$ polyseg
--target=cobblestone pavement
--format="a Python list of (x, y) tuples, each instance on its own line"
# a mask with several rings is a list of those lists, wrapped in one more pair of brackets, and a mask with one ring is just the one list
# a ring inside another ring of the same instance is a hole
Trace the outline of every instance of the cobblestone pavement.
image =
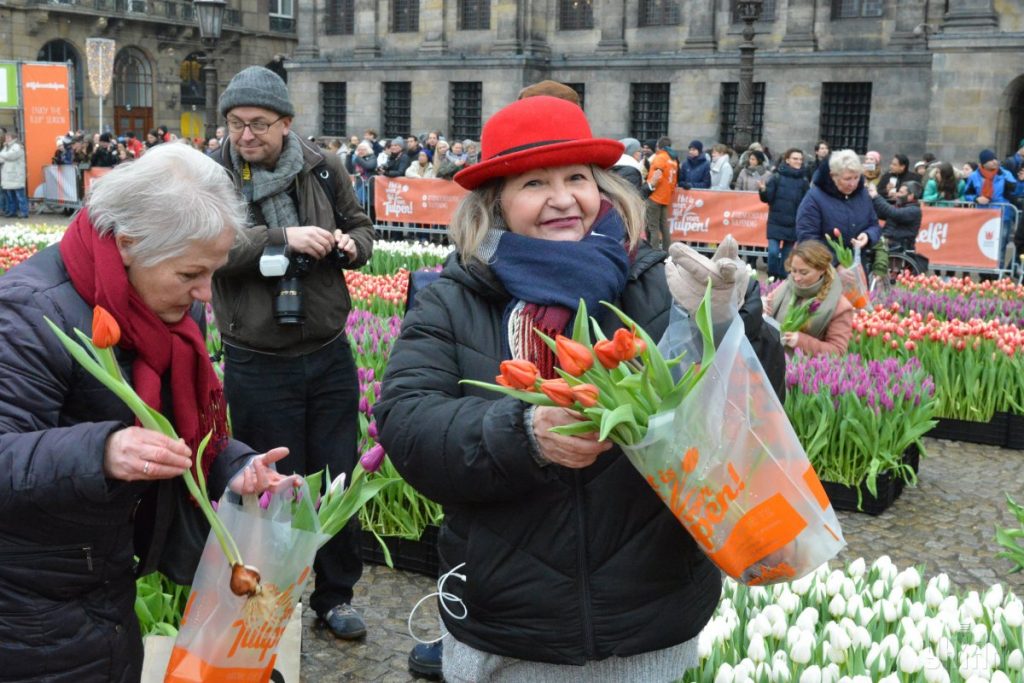
[[(1005, 493), (1024, 501), (1024, 452), (941, 440), (925, 439), (928, 456), (922, 460), (918, 487), (908, 488), (889, 510), (877, 517), (856, 513), (838, 513), (848, 547), (839, 555), (841, 563), (861, 556), (870, 561), (887, 553), (900, 568), (924, 563), (927, 576), (944, 571), (959, 590), (983, 589), (998, 581), (1019, 594), (1024, 594), (1024, 574), (1009, 575), (1010, 563), (995, 556), (1000, 550), (994, 539), (995, 525), (1008, 526), (1017, 524), (1005, 504)], [(356, 589), (355, 606), (363, 612), (369, 629), (366, 641), (354, 643), (340, 641), (316, 626), (316, 617), (308, 608), (303, 617), (302, 680), (309, 683), (353, 681), (402, 683), (413, 680), (407, 671), (407, 656), (414, 642), (407, 634), (406, 621), (413, 604), (436, 588), (431, 578), (369, 565)], [(418, 609), (414, 623), (419, 634), (438, 634), (435, 600), (430, 598)]]

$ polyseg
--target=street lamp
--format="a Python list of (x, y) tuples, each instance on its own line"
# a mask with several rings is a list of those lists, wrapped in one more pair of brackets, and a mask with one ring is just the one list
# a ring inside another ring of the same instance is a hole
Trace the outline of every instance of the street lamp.
[(221, 36), (223, 16), (226, 8), (226, 0), (193, 0), (194, 9), (206, 55), (202, 70), (205, 89), (206, 114), (205, 119), (205, 137), (209, 138), (215, 134), (217, 123), (217, 74), (213, 56), (214, 50)]
[(744, 23), (743, 42), (740, 47), (740, 67), (737, 106), (737, 119), (734, 131), (734, 146), (738, 152), (744, 150), (752, 143), (753, 127), (753, 88), (754, 54), (756, 47), (753, 41), (755, 35), (754, 24), (760, 19), (762, 10), (762, 0), (737, 0), (736, 5), (738, 15)]

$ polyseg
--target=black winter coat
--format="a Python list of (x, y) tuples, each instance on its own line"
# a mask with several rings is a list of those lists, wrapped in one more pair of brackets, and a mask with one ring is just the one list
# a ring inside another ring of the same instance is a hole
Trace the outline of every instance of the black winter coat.
[(889, 204), (883, 196), (879, 195), (873, 198), (874, 208), (879, 218), (885, 221), (885, 225), (880, 233), (891, 241), (911, 246), (915, 243), (921, 226), (922, 218), (922, 209), (918, 202), (896, 206)]
[(687, 156), (679, 165), (677, 186), (687, 189), (706, 189), (711, 187), (711, 163), (704, 154), (701, 154), (695, 158)]
[[(486, 267), (475, 261), (465, 268), (452, 258), (437, 282), (420, 292), (392, 352), (375, 412), (381, 441), (401, 475), (420, 492), (443, 505), (446, 513), (438, 542), (442, 573), (462, 563), (466, 581), (450, 579), (444, 588), (463, 600), (469, 614), (461, 621), (442, 614), (446, 627), (457, 639), (483, 651), (531, 661), (578, 665), (611, 656), (628, 656), (676, 645), (698, 635), (718, 604), (721, 576), (617, 446), (600, 456), (594, 464), (578, 471), (557, 465), (539, 466), (529, 449), (524, 418), (526, 405), (516, 399), (458, 383), (462, 378), (493, 382), (504, 356), (502, 315), (511, 297)], [(656, 339), (665, 331), (671, 306), (663, 266), (665, 253), (642, 248), (618, 304)], [(618, 324), (604, 321), (609, 337)]]
[[(74, 338), (72, 328), (91, 331), (92, 311), (71, 285), (57, 246), (51, 246), (0, 278), (0, 483), (0, 663), (0, 681), (137, 681), (141, 675), (142, 643), (134, 610), (135, 584), (133, 554), (143, 558), (139, 574), (165, 568), (180, 581), (190, 582), (202, 548), (171, 545), (184, 524), (195, 524), (196, 517), (177, 519), (193, 506), (189, 500), (179, 509), (173, 498), (184, 490), (178, 478), (157, 484), (106, 479), (102, 468), (106, 441), (113, 432), (136, 421), (127, 406), (75, 362), (42, 320), (46, 316)], [(214, 462), (208, 489), (218, 492), (253, 453), (234, 440)], [(131, 356), (118, 357), (126, 377), (130, 378)], [(203, 541), (209, 527), (199, 530)]]
[(795, 169), (785, 163), (781, 163), (765, 184), (765, 188), (759, 191), (760, 200), (770, 206), (767, 222), (767, 237), (771, 239), (796, 242), (796, 216), (800, 203), (809, 188), (809, 183), (802, 169)]

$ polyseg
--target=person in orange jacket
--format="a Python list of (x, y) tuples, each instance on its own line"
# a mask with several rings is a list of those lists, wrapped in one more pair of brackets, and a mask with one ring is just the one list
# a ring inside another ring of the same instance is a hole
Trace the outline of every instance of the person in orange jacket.
[(646, 202), (646, 229), (649, 241), (657, 249), (667, 250), (671, 242), (671, 235), (668, 216), (677, 182), (678, 163), (671, 148), (671, 139), (664, 135), (657, 142), (656, 153), (652, 158), (645, 189), (649, 192)]

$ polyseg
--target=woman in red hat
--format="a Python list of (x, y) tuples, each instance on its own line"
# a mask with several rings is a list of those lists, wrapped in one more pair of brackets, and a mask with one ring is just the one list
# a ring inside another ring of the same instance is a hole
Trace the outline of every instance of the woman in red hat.
[(590, 435), (562, 437), (549, 429), (581, 419), (576, 413), (556, 407), (537, 407), (458, 383), (463, 379), (493, 381), (503, 360), (529, 359), (551, 378), (557, 361), (532, 331), (537, 328), (551, 335), (568, 331), (580, 297), (610, 337), (621, 324), (598, 302), (613, 301), (658, 339), (667, 325), (671, 300), (664, 271), (665, 254), (642, 243), (643, 205), (633, 189), (607, 170), (619, 160), (623, 147), (618, 141), (594, 138), (581, 108), (564, 100), (540, 96), (520, 100), (496, 113), (483, 128), (481, 162), (459, 172), (454, 179), (469, 191), (448, 228), (458, 253), (447, 264), (439, 280), (419, 293), (391, 354), (376, 415), (381, 440), (401, 474), (422, 493), (444, 505), (445, 517), (438, 544), (442, 570), (453, 573), (444, 586), (444, 676), (447, 681), (517, 680), (671, 681), (697, 665), (697, 636), (717, 606), (721, 587), (719, 573), (617, 447)]

